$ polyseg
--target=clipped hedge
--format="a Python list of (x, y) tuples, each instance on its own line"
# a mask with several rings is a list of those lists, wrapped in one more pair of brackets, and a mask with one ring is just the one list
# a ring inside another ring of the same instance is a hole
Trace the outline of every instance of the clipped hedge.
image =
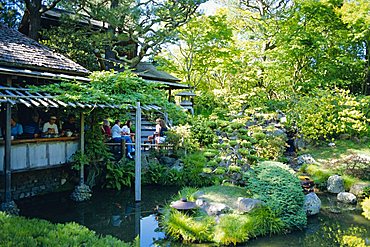
[(275, 211), (278, 217), (281, 218), (287, 229), (300, 229), (307, 224), (307, 219), (306, 214), (303, 209), (304, 197), (299, 179), (294, 175), (294, 171), (289, 168), (288, 166), (278, 162), (265, 161), (254, 166), (252, 171), (250, 171), (246, 174), (249, 179), (248, 180), (247, 186), (254, 198), (264, 201), (268, 207)]
[(76, 223), (58, 224), (53, 224), (45, 220), (35, 219), (27, 219), (23, 217), (8, 215), (0, 211), (0, 246), (25, 246), (29, 247), (36, 246), (103, 246), (101, 247), (110, 246), (130, 247), (132, 245), (123, 242), (111, 236), (100, 237), (96, 235), (94, 231), (92, 231), (85, 227)]

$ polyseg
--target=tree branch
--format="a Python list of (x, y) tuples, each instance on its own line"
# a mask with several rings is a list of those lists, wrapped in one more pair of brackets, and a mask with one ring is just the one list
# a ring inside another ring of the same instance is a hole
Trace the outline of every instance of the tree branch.
[(45, 12), (54, 8), (61, 0), (54, 0), (52, 3), (46, 6), (41, 8), (39, 12), (41, 13), (45, 13)]

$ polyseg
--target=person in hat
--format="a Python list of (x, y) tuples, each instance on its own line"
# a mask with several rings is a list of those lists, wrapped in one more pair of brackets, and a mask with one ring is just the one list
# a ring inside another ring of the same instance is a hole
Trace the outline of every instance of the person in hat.
[(58, 126), (57, 128), (56, 122), (57, 118), (55, 116), (51, 116), (49, 120), (49, 122), (47, 122), (43, 125), (43, 129), (42, 130), (43, 134), (48, 135), (50, 134), (55, 135), (59, 133), (58, 130)]

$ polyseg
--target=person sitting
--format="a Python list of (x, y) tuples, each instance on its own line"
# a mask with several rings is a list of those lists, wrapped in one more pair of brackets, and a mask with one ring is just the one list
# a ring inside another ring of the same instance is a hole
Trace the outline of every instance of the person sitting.
[[(114, 125), (111, 130), (112, 132), (112, 137), (113, 141), (117, 143), (121, 143), (122, 141), (122, 139), (124, 139), (126, 143), (132, 143), (131, 138), (128, 136), (123, 135), (123, 132), (121, 127), (120, 126), (120, 120), (116, 120)], [(132, 154), (130, 153), (133, 153), (135, 151), (132, 145), (127, 145), (127, 157), (131, 159), (133, 159)]]
[(58, 132), (58, 128), (56, 124), (56, 122), (57, 118), (55, 116), (51, 116), (48, 123), (47, 121), (43, 126), (42, 133), (45, 135), (56, 135), (60, 132)]
[(23, 129), (22, 125), (16, 122), (14, 117), (12, 117), (11, 120), (11, 136), (14, 136), (14, 138), (19, 138), (23, 133)]
[(165, 141), (165, 133), (168, 129), (166, 126), (165, 121), (159, 118), (157, 119), (156, 120), (156, 130), (153, 135), (147, 137), (150, 142), (154, 140), (156, 145), (157, 144), (164, 143)]
[(24, 125), (24, 130), (23, 137), (26, 138), (36, 138), (40, 136), (41, 132), (39, 122), (40, 119), (38, 114), (34, 114), (31, 118), (31, 121)]
[(156, 120), (157, 125), (159, 125), (159, 129), (156, 128), (156, 132), (158, 133), (155, 139), (156, 144), (164, 143), (166, 138), (166, 133), (168, 130), (168, 129), (164, 121), (165, 120), (159, 119)]
[(101, 127), (102, 133), (105, 137), (107, 139), (111, 138), (112, 134), (109, 121), (106, 119), (104, 119), (103, 122), (102, 129)]
[(125, 124), (122, 128), (123, 135), (125, 136), (129, 136), (131, 139), (133, 143), (134, 141), (135, 133), (131, 133), (131, 120), (127, 120)]
[(71, 115), (68, 115), (67, 121), (63, 123), (62, 128), (62, 132), (63, 134), (66, 133), (67, 137), (69, 133), (73, 133), (69, 135), (71, 135), (77, 133), (78, 131), (76, 124), (76, 118), (73, 114), (69, 114)]

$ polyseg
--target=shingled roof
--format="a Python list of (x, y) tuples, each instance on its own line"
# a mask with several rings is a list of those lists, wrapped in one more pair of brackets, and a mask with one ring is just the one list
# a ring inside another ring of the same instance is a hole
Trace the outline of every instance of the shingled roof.
[(54, 52), (49, 48), (40, 44), (17, 31), (4, 26), (0, 25), (0, 65), (15, 68), (29, 69), (36, 71), (42, 71), (55, 72), (73, 75), (86, 75), (90, 72), (80, 65), (74, 62), (68, 58), (60, 54)]

